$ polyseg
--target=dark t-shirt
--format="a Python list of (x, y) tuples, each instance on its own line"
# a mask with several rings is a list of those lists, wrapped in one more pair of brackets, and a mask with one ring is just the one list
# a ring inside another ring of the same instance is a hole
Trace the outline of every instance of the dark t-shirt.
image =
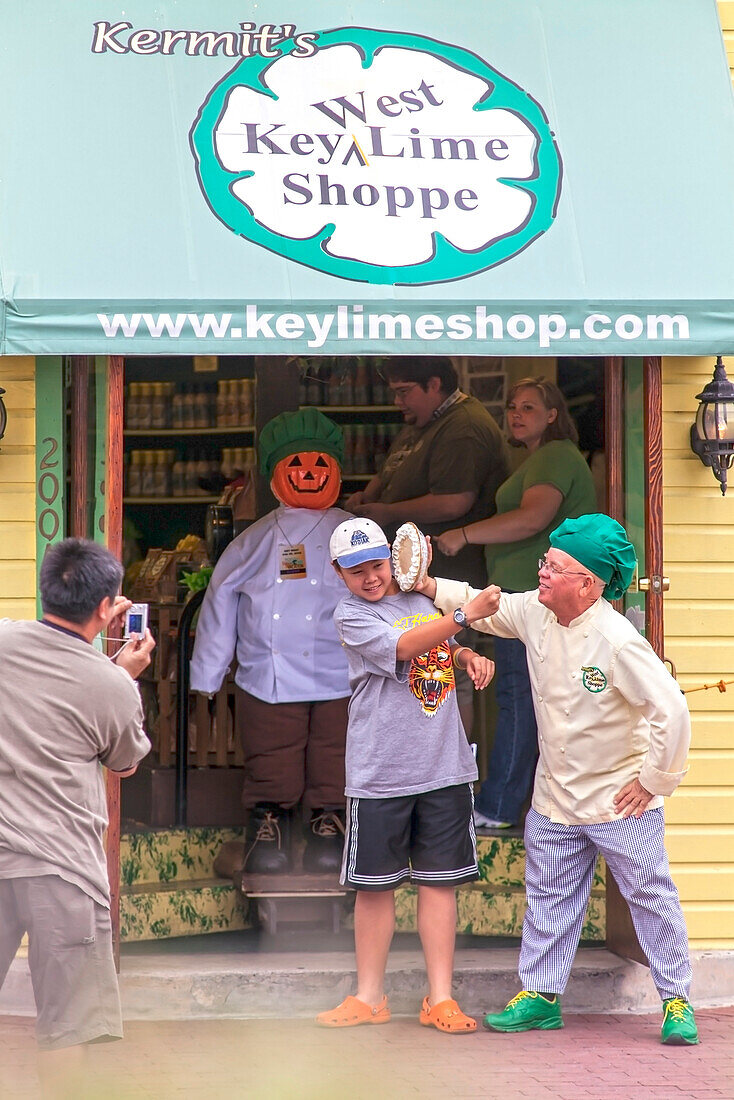
[[(419, 526), (427, 535), (435, 535), (495, 514), (495, 492), (508, 474), (508, 457), (503, 437), (496, 422), (476, 398), (467, 396), (452, 404), (442, 416), (421, 428), (406, 426), (394, 442), (380, 475), (380, 502), (387, 503), (410, 500), (427, 494), (444, 495), (470, 491), (476, 493), (475, 503), (465, 515), (452, 520), (428, 524), (422, 521)], [(466, 581), (479, 588), (485, 587), (487, 581), (483, 546), (466, 546), (453, 558), (445, 558), (434, 546), (432, 574)], [(386, 530), (389, 540), (395, 535), (394, 526)]]

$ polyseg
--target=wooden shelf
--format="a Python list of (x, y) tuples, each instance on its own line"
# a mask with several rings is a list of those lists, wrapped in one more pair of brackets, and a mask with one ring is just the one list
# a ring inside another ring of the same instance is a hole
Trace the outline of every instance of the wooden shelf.
[(254, 433), (255, 429), (254, 425), (245, 425), (241, 426), (215, 426), (203, 428), (191, 428), (139, 429), (124, 428), (124, 435), (134, 437), (168, 437), (191, 436), (201, 436)]
[(313, 407), (326, 414), (337, 412), (352, 413), (373, 413), (388, 412), (399, 413), (399, 410), (395, 404), (389, 404), (387, 405), (323, 405), (309, 406), (301, 405), (300, 408), (304, 408)]
[(200, 496), (191, 496), (139, 497), (123, 496), (123, 502), (127, 504), (143, 504), (147, 505), (174, 504), (204, 504), (215, 503), (219, 500), (219, 496), (213, 495), (204, 495)]

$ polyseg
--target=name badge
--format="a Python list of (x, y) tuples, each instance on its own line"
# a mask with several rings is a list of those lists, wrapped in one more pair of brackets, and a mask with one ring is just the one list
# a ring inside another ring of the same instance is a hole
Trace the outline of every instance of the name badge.
[(296, 544), (291, 546), (285, 546), (281, 545), (279, 548), (280, 558), (280, 577), (286, 579), (304, 579), (307, 574), (306, 569), (305, 544)]

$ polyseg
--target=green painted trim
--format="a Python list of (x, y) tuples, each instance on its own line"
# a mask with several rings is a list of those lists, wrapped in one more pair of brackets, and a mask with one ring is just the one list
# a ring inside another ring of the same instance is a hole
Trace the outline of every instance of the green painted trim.
[[(625, 450), (624, 465), (625, 524), (629, 537), (635, 548), (638, 561), (638, 575), (645, 575), (645, 486), (644, 463), (644, 411), (643, 360), (639, 358), (624, 358), (624, 446)], [(644, 593), (630, 590), (624, 597), (625, 610), (635, 606), (644, 611), (645, 605)]]
[[(47, 547), (66, 537), (66, 463), (63, 362), (61, 357), (44, 357), (36, 357), (35, 370), (36, 412), (36, 492), (36, 558), (37, 576)], [(40, 595), (37, 593), (37, 613), (41, 614)]]

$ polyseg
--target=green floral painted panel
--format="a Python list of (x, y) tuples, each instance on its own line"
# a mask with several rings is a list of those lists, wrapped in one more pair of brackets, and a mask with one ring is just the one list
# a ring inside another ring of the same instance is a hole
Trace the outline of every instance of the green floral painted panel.
[[(477, 836), (477, 853), (481, 881), (505, 887), (524, 889), (525, 879), (525, 851), (523, 839), (517, 836), (504, 836), (500, 835), (491, 837)], [(594, 888), (604, 886), (605, 867), (601, 856), (597, 862), (593, 883)]]
[[(473, 886), (462, 888), (457, 891), (457, 932), (466, 935), (520, 937), (526, 906), (524, 890), (507, 890), (501, 891), (488, 889), (481, 882)], [(396, 931), (417, 932), (417, 891), (415, 887), (407, 886), (396, 890)], [(605, 938), (605, 899), (603, 894), (593, 893), (589, 902), (582, 932), (583, 940), (593, 942), (603, 942)]]
[(164, 890), (143, 889), (121, 895), (121, 941), (126, 942), (166, 938), (185, 935), (194, 935), (227, 930), (238, 930), (252, 927), (248, 908), (244, 906), (241, 893), (230, 885), (201, 885)]
[(171, 883), (216, 877), (214, 870), (214, 860), (225, 842), (242, 838), (245, 831), (241, 828), (223, 828), (209, 827), (177, 830), (155, 831), (125, 834), (121, 839), (121, 882), (123, 886), (138, 886), (154, 883)]

